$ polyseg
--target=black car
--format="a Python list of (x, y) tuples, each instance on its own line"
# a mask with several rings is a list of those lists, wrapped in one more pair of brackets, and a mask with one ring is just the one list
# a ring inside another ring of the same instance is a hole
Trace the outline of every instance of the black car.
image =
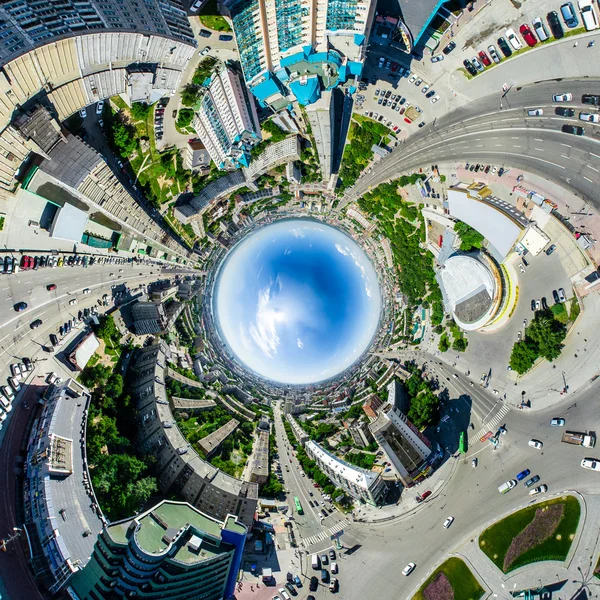
[(336, 555), (335, 550), (331, 549), (329, 551), (329, 558), (333, 561), (335, 561), (336, 557)]
[(27, 357), (23, 357), (22, 361), (27, 371), (31, 371), (33, 368), (31, 360)]
[(471, 164), (469, 168), (469, 171), (474, 171), (475, 167), (475, 165)]
[(478, 72), (470, 60), (466, 59), (464, 61), (463, 59), (463, 64), (468, 73), (473, 76), (476, 76)]
[(555, 39), (560, 39), (564, 37), (564, 31), (557, 12), (556, 11), (552, 11), (547, 14), (547, 20), (550, 28)]
[(541, 300), (542, 308), (545, 310), (549, 309), (548, 308), (547, 300), (546, 297), (542, 297)]
[(556, 304), (560, 303), (560, 299), (557, 290), (553, 290), (552, 293), (554, 301)]
[(571, 117), (575, 116), (575, 110), (570, 108), (561, 107), (557, 107), (556, 109), (555, 107), (555, 114), (565, 117)]
[(61, 325), (59, 329), (59, 332), (60, 336), (63, 336), (65, 332), (65, 330), (63, 325)]
[(552, 245), (547, 248), (545, 252), (547, 256), (549, 256), (555, 251), (556, 247), (553, 243)]
[(233, 40), (233, 36), (232, 35), (228, 35), (222, 34), (223, 35), (219, 35), (219, 41), (231, 41)]
[(534, 311), (536, 310), (536, 301), (537, 300), (533, 299), (531, 301), (531, 310)]
[(33, 269), (36, 270), (39, 268), (40, 264), (40, 258), (37, 256), (34, 257), (34, 262)]
[(433, 90), (429, 91), (426, 95), (426, 98), (430, 98), (434, 95), (435, 95), (436, 92)]
[(582, 102), (583, 104), (587, 104), (595, 106), (599, 106), (600, 104), (600, 95), (587, 94), (583, 94), (585, 95), (582, 95)]
[(453, 41), (451, 41), (448, 45), (444, 47), (442, 51), (444, 55), (448, 55), (450, 53), (455, 49), (456, 45), (457, 44)]
[(498, 172), (498, 176), (500, 177), (504, 174), (505, 170), (504, 168), (500, 168)]
[(585, 132), (584, 128), (583, 127), (566, 124), (561, 127), (562, 132), (579, 136), (583, 136)]
[(510, 46), (506, 40), (502, 37), (497, 38), (497, 43), (500, 49), (504, 55), (507, 58), (511, 56), (513, 52)]
[(316, 576), (312, 576), (310, 579), (309, 588), (310, 591), (316, 591), (318, 587), (318, 579)]
[(535, 475), (525, 482), (525, 486), (528, 487), (530, 487), (536, 483), (540, 480), (540, 476), (539, 475)]
[(296, 596), (297, 595), (297, 591), (291, 582), (287, 582), (285, 585), (285, 586), (292, 596)]
[(35, 329), (42, 325), (42, 320), (40, 319), (36, 319), (36, 320), (29, 324), (31, 329)]
[(27, 307), (28, 306), (27, 303), (23, 302), (19, 302), (14, 305), (14, 309), (16, 312), (20, 312), (25, 310)]
[(54, 334), (50, 334), (49, 339), (50, 337), (50, 341), (53, 346), (57, 346), (59, 341), (56, 335)]
[(209, 31), (205, 29), (201, 29), (200, 32), (200, 36), (206, 38), (212, 37), (210, 36), (213, 34)]

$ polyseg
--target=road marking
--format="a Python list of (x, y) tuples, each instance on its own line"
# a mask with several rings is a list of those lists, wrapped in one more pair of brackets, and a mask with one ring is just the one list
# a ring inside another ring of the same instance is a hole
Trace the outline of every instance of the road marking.
[(536, 152), (537, 151), (543, 152), (545, 150), (541, 148), (535, 148)]
[(560, 144), (562, 146), (564, 146), (570, 148), (573, 146), (567, 144), (561, 143)]
[(495, 147), (501, 147), (504, 145), (502, 144), (495, 144)]
[(521, 146), (519, 145), (513, 145), (514, 148), (521, 148)]
[(517, 139), (517, 140), (521, 138), (517, 136), (511, 136), (511, 139)]
[(568, 159), (571, 157), (566, 155), (561, 154), (561, 157), (567, 159)]
[(544, 141), (543, 139), (535, 138), (534, 137), (534, 141), (542, 142)]
[(599, 159), (600, 159), (600, 156), (590, 152), (590, 155), (595, 157)]
[(592, 180), (585, 176), (583, 176), (584, 179), (591, 183), (593, 183), (593, 181)]
[(596, 172), (600, 171), (596, 168), (588, 164), (587, 166), (589, 166), (587, 167), (595, 171)]

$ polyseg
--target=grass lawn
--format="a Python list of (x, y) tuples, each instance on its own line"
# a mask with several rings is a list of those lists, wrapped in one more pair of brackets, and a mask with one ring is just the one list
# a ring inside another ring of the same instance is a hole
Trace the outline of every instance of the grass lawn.
[(553, 560), (564, 561), (567, 556), (578, 526), (581, 511), (579, 502), (574, 496), (563, 496), (563, 497), (527, 507), (494, 524), (483, 532), (479, 539), (479, 547), (499, 569), (503, 571), (504, 559), (514, 538), (533, 520), (537, 509), (555, 504), (564, 504), (564, 513), (553, 535), (542, 543), (524, 552), (511, 564), (507, 572), (537, 561)]
[(412, 600), (424, 600), (425, 597), (423, 593), (428, 586), (437, 576), (441, 571), (445, 574), (449, 581), (454, 591), (454, 600), (479, 600), (485, 592), (466, 564), (460, 559), (456, 557), (452, 557), (439, 566), (423, 584), (414, 596)]
[(231, 28), (226, 20), (220, 15), (218, 13), (216, 0), (209, 0), (203, 8), (199, 17), (201, 23), (208, 28), (217, 31), (226, 32), (230, 32)]

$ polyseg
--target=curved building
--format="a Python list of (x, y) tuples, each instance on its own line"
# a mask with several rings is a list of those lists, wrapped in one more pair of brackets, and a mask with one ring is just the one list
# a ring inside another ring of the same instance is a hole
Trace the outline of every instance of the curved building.
[(472, 255), (454, 254), (445, 261), (439, 272), (439, 278), (447, 310), (451, 312), (456, 323), (464, 330), (477, 330), (487, 324), (495, 315), (500, 304), (501, 294), (502, 289), (499, 274), (493, 272), (493, 264), (481, 255)]

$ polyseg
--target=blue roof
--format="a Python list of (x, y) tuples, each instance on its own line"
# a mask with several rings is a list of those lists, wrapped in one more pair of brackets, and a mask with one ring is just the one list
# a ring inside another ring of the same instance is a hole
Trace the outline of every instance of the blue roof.
[(359, 46), (363, 45), (363, 44), (365, 40), (365, 36), (361, 34), (355, 34), (354, 37), (354, 41), (355, 45)]
[(306, 79), (303, 85), (300, 80), (293, 81), (288, 85), (296, 97), (299, 103), (306, 106), (315, 102), (320, 98), (321, 94), (319, 79), (317, 76), (313, 76)]
[(268, 71), (265, 75), (265, 80), (260, 83), (256, 85), (251, 87), (251, 90), (254, 96), (255, 96), (261, 101), (277, 93), (282, 93), (277, 81)]
[(347, 65), (349, 72), (350, 75), (354, 75), (355, 77), (359, 77), (362, 75), (363, 67), (363, 63), (354, 61), (348, 61)]
[(248, 167), (250, 163), (250, 154), (246, 152), (243, 152), (238, 158), (238, 164), (239, 164), (244, 167)]

